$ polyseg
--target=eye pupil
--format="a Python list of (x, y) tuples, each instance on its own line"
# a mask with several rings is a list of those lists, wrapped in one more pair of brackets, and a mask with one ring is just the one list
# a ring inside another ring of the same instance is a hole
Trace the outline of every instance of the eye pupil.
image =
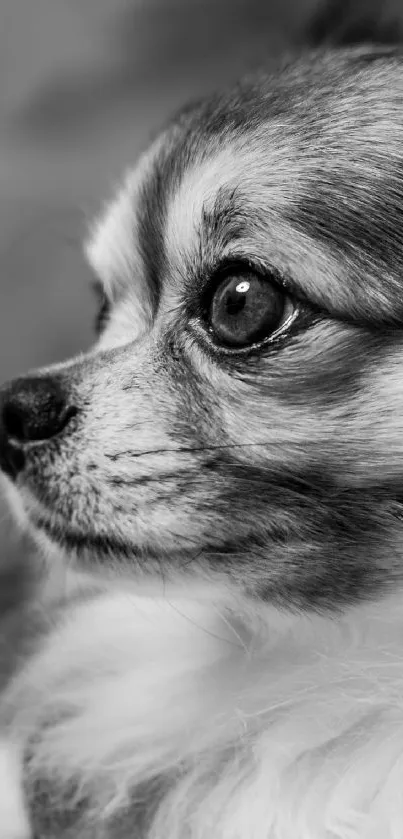
[(251, 344), (260, 342), (279, 329), (287, 308), (286, 304), (287, 300), (285, 292), (279, 284), (270, 279), (251, 272), (241, 277), (237, 274), (224, 277), (216, 289), (211, 301), (210, 312), (210, 325), (218, 341), (223, 345), (235, 347), (246, 347)]
[(229, 288), (226, 295), (224, 302), (228, 315), (236, 315), (241, 312), (244, 308), (246, 304), (246, 297), (245, 293), (240, 293), (238, 287), (234, 289)]

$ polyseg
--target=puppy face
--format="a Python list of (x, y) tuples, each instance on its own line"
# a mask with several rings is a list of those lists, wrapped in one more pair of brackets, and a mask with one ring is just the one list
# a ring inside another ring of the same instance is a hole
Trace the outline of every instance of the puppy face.
[(361, 598), (372, 597), (402, 578), (403, 424), (403, 242), (401, 228), (403, 201), (403, 60), (398, 54), (353, 52), (314, 54), (283, 68), (275, 77), (249, 79), (227, 94), (189, 108), (171, 123), (129, 176), (119, 194), (96, 225), (86, 251), (102, 285), (101, 333), (92, 353), (47, 370), (4, 391), (2, 461), (14, 501), (33, 529), (77, 559), (118, 564), (163, 575), (196, 574), (231, 581), (255, 596), (293, 608), (337, 608)]

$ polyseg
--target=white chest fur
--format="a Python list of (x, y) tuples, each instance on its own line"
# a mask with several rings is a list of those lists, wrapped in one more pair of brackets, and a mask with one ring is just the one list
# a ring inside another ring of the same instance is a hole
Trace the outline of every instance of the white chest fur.
[[(233, 620), (232, 606), (187, 598), (150, 598), (116, 590), (87, 603), (79, 603), (14, 686), (18, 727), (33, 728), (38, 714), (57, 721), (43, 736), (36, 755), (37, 770), (67, 780), (79, 771), (84, 780), (109, 779), (100, 797), (99, 818), (106, 819), (126, 806), (126, 797), (139, 785), (164, 775), (171, 779), (169, 794), (160, 802), (146, 839), (380, 839), (400, 839), (403, 835), (403, 796), (400, 789), (403, 770), (403, 610), (401, 596), (351, 609), (345, 616), (332, 618), (288, 616), (270, 609), (258, 613), (245, 603), (243, 619)], [(4, 839), (25, 839), (23, 819), (15, 760), (5, 749), (1, 754), (0, 772), (10, 786), (9, 806), (2, 806), (11, 826), (18, 810), (22, 821)], [(77, 708), (75, 715), (57, 720), (58, 710), (66, 705)]]
[(19, 750), (6, 740), (0, 740), (0, 839), (29, 839), (30, 831), (27, 816), (25, 810), (22, 792), (21, 762)]

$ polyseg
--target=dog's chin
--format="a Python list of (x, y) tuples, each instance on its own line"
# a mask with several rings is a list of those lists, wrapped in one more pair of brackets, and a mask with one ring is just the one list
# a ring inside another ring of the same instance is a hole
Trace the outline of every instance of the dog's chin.
[(11, 516), (15, 523), (19, 532), (29, 537), (45, 559), (54, 560), (55, 556), (60, 557), (65, 561), (72, 561), (72, 552), (68, 550), (68, 545), (63, 538), (63, 529), (60, 525), (52, 527), (50, 513), (25, 486), (20, 486), (0, 471), (0, 489)]
[(130, 579), (142, 584), (159, 579), (165, 584), (171, 578), (201, 576), (198, 574), (178, 574), (178, 568), (174, 569), (174, 557), (166, 556), (163, 570), (159, 551), (134, 544), (129, 544), (110, 535), (97, 533), (95, 529), (74, 528), (70, 521), (65, 521), (61, 515), (48, 510), (43, 504), (31, 500), (24, 509), (25, 515), (25, 525), (42, 556), (46, 556), (49, 565), (53, 562), (55, 557), (71, 570), (90, 575), (93, 579), (112, 580)]
[(30, 523), (35, 538), (42, 543), (43, 541), (59, 550), (71, 561), (77, 560), (84, 564), (121, 557), (129, 559), (136, 551), (124, 543), (117, 540), (99, 535), (93, 531), (75, 530), (69, 525), (43, 513), (34, 512), (30, 517)]
[(30, 530), (30, 522), (28, 512), (21, 493), (14, 482), (12, 481), (0, 469), (0, 491), (10, 512), (20, 531), (24, 533)]
[(144, 545), (140, 547), (133, 543), (128, 543), (110, 534), (98, 533), (95, 528), (90, 529), (73, 525), (71, 521), (64, 518), (61, 512), (49, 507), (43, 493), (36, 492), (21, 481), (14, 482), (0, 471), (1, 483), (7, 505), (20, 533), (27, 534), (48, 568), (61, 565), (70, 571), (103, 580), (130, 579), (143, 585), (158, 580), (165, 584), (174, 577), (177, 582), (180, 578), (201, 577), (199, 569), (195, 572), (192, 568), (187, 569), (191, 564), (187, 556), (183, 562), (185, 574), (182, 570), (182, 563), (178, 556), (164, 554), (164, 569), (161, 560), (161, 551)]

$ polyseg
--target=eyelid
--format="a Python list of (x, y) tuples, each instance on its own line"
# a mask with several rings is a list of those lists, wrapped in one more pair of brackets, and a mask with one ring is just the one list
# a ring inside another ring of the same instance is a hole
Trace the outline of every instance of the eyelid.
[(209, 279), (206, 285), (211, 290), (217, 284), (228, 276), (235, 276), (250, 273), (257, 275), (262, 279), (275, 283), (279, 286), (286, 292), (290, 294), (295, 294), (294, 289), (284, 276), (272, 265), (264, 263), (257, 258), (234, 255), (211, 267), (209, 271)]
[[(294, 281), (293, 277), (282, 271), (273, 264), (265, 260), (258, 256), (249, 254), (233, 252), (215, 265), (211, 265), (208, 273), (210, 278), (216, 278), (220, 280), (224, 277), (227, 271), (230, 272), (233, 268), (235, 273), (249, 271), (256, 273), (262, 278), (275, 283), (281, 287), (286, 293), (302, 303), (313, 305), (306, 294), (301, 287)], [(206, 286), (206, 290), (211, 290), (213, 286), (207, 281)]]
[[(227, 359), (245, 358), (252, 354), (267, 352), (269, 348), (273, 348), (278, 347), (279, 342), (291, 337), (298, 330), (304, 327), (304, 321), (307, 320), (305, 326), (310, 324), (304, 311), (303, 304), (296, 306), (294, 313), (290, 318), (286, 330), (280, 329), (271, 336), (263, 340), (247, 346), (234, 348), (218, 344), (214, 339), (212, 331), (202, 323), (201, 318), (193, 318), (191, 325), (193, 334), (198, 337), (204, 348), (204, 351), (208, 353), (212, 360), (220, 359), (223, 361)], [(312, 320), (313, 316), (311, 312), (309, 320)]]
[(278, 271), (273, 266), (265, 265), (259, 260), (250, 257), (231, 255), (231, 256), (214, 265), (209, 266), (209, 270), (205, 272), (205, 279), (203, 283), (200, 298), (203, 312), (206, 313), (209, 307), (212, 295), (222, 281), (231, 276), (242, 276), (246, 274), (253, 274), (258, 276), (262, 279), (277, 285), (288, 295), (302, 300), (298, 296)]

